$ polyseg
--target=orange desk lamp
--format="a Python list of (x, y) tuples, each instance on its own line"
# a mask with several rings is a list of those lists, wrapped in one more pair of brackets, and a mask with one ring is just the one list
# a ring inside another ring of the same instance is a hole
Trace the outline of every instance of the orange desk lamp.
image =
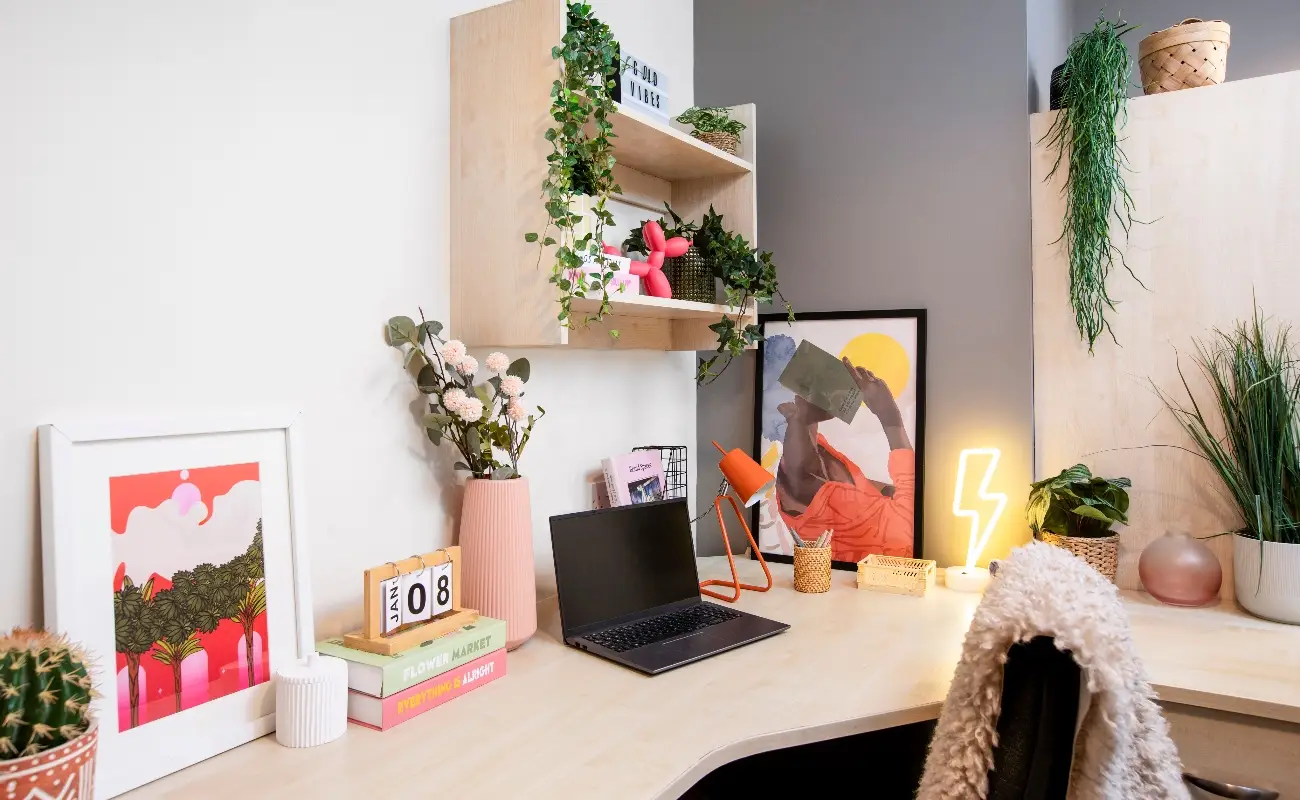
[[(732, 580), (713, 579), (702, 581), (699, 586), (702, 594), (728, 602), (734, 602), (739, 599), (741, 590), (767, 592), (773, 585), (772, 576), (740, 508), (730, 492), (720, 492), (715, 499), (715, 508), (732, 576)], [(776, 478), (740, 448), (727, 452), (714, 440), (713, 444), (723, 455), (719, 466), (727, 483), (746, 508), (753, 506), (761, 500), (765, 494), (775, 486)], [(751, 548), (763, 570), (767, 581), (765, 586), (745, 584), (740, 582), (730, 544), (722, 508), (723, 499), (729, 502), (746, 534)], [(730, 596), (706, 589), (710, 586), (729, 587), (733, 592)]]

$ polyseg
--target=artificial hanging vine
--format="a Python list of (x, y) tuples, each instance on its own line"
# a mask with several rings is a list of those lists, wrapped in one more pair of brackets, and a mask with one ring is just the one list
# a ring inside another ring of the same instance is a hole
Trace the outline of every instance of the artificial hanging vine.
[[(558, 320), (565, 326), (573, 328), (572, 301), (598, 292), (602, 301), (594, 315), (586, 315), (576, 328), (601, 320), (611, 309), (608, 287), (615, 270), (602, 251), (604, 226), (615, 224), (605, 202), (622, 189), (614, 182), (613, 127), (610, 119), (616, 110), (611, 94), (619, 69), (619, 46), (609, 27), (594, 16), (588, 3), (569, 2), (567, 6), (567, 28), (560, 44), (552, 49), (552, 57), (560, 61), (561, 75), (552, 85), (551, 126), (544, 135), (552, 147), (542, 194), (548, 221), (542, 233), (526, 233), (526, 242), (540, 242), (539, 264), (548, 247), (556, 247), (550, 280), (560, 291)], [(585, 217), (575, 211), (575, 202), (584, 195), (593, 199), (589, 210), (594, 222), (591, 230), (579, 237), (576, 230)], [(595, 273), (586, 273), (590, 262), (599, 266)]]
[[(712, 357), (698, 361), (696, 380), (698, 385), (706, 385), (717, 379), (737, 356), (741, 355), (748, 346), (756, 344), (763, 339), (762, 328), (757, 324), (744, 322), (749, 303), (768, 304), (779, 298), (784, 305), (788, 322), (795, 320), (792, 306), (781, 293), (771, 252), (759, 250), (753, 247), (739, 234), (727, 231), (722, 225), (722, 218), (711, 205), (695, 237), (695, 242), (713, 265), (716, 276), (722, 279), (727, 304), (737, 308), (736, 316), (724, 315), (720, 321), (709, 326), (718, 336), (718, 347)], [(720, 369), (714, 370), (719, 360), (723, 362)]]
[(1066, 210), (1061, 238), (1068, 251), (1071, 300), (1079, 332), (1091, 351), (1103, 330), (1115, 338), (1105, 314), (1117, 308), (1107, 289), (1107, 280), (1117, 261), (1141, 284), (1125, 261), (1123, 251), (1110, 239), (1110, 218), (1116, 217), (1127, 236), (1133, 223), (1134, 206), (1123, 175), (1129, 164), (1119, 145), (1117, 129), (1126, 120), (1126, 100), (1132, 65), (1128, 50), (1121, 37), (1138, 26), (1099, 19), (1092, 30), (1079, 35), (1070, 46), (1064, 66), (1063, 106), (1044, 140), (1058, 151), (1048, 181), (1068, 157), (1065, 186)]

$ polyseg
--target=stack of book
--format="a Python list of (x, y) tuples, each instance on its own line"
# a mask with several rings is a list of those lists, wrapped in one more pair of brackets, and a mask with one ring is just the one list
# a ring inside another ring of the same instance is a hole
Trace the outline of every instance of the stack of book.
[(328, 639), (317, 644), (317, 652), (347, 660), (349, 680), (348, 716), (351, 721), (379, 730), (386, 730), (503, 676), (506, 671), (506, 622), (480, 616), (474, 623), (393, 656), (374, 654), (344, 646), (342, 638)]

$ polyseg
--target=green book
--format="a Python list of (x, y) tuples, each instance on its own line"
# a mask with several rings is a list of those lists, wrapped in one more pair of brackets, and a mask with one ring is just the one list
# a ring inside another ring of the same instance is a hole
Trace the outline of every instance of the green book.
[(504, 621), (480, 616), (474, 623), (393, 656), (386, 656), (346, 647), (341, 636), (317, 642), (316, 649), (320, 654), (343, 658), (348, 664), (350, 690), (376, 697), (385, 697), (437, 676), (505, 646), (507, 625)]

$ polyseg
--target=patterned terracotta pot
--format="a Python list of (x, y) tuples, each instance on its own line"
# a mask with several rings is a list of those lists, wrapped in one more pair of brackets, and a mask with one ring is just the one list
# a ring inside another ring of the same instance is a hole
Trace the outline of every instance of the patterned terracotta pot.
[(95, 763), (98, 736), (97, 723), (92, 723), (86, 733), (63, 745), (35, 755), (0, 762), (0, 796), (8, 800), (44, 800), (48, 798), (93, 798)]
[(537, 629), (536, 599), (529, 485), (525, 478), (509, 480), (472, 479), (467, 482), (462, 513), (459, 544), (462, 548), (462, 603), (486, 616), (505, 620), (507, 624), (507, 648), (513, 650), (533, 635)]

